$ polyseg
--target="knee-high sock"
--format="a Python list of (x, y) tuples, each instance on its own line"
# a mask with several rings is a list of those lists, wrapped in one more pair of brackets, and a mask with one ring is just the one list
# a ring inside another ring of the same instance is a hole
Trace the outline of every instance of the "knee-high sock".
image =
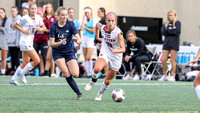
[(98, 74), (95, 74), (93, 69), (92, 74), (92, 82), (96, 83), (98, 78)]
[(200, 85), (199, 85), (195, 87), (195, 90), (199, 99), (200, 99)]
[(22, 69), (19, 65), (16, 71), (11, 79), (13, 80), (17, 80), (19, 76), (17, 76), (21, 73)]
[(90, 62), (86, 61), (85, 62), (85, 67), (86, 73), (88, 76), (89, 73), (89, 71), (88, 66), (89, 66), (88, 63)]
[(89, 75), (92, 75), (93, 66), (93, 62), (92, 61), (88, 61), (89, 67), (88, 65)]
[(98, 93), (101, 93), (102, 94), (108, 89), (109, 85), (105, 85), (105, 83), (103, 81), (101, 88)]
[(23, 70), (22, 68), (21, 74), (25, 75), (26, 73), (34, 68), (31, 64), (31, 62), (29, 62), (24, 68)]
[(66, 80), (69, 85), (73, 90), (76, 94), (77, 92), (77, 96), (78, 95), (82, 94), (79, 89), (77, 85), (72, 76), (71, 76), (67, 78), (66, 79)]

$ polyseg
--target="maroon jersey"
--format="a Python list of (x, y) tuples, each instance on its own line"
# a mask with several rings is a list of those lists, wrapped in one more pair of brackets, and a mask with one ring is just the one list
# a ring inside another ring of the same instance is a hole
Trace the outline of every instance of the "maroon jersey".
[[(40, 44), (44, 44), (48, 42), (49, 38), (49, 33), (46, 33), (42, 31), (39, 31), (35, 33), (34, 42), (35, 43)], [(50, 22), (49, 21), (44, 19), (43, 21), (45, 26), (46, 26), (47, 29), (50, 29)]]
[(51, 26), (53, 22), (54, 23), (56, 20), (55, 16), (51, 16), (50, 18), (45, 17), (44, 19), (49, 21), (50, 23)]

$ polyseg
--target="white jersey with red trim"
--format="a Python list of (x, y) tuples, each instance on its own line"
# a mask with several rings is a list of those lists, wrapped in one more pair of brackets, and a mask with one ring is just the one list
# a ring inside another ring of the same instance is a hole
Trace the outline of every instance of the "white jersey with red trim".
[(41, 26), (44, 25), (42, 18), (37, 14), (35, 15), (35, 19), (32, 19), (28, 14), (24, 16), (17, 21), (17, 23), (21, 28), (25, 30), (29, 30), (31, 33), (32, 34), (27, 36), (26, 34), (25, 34), (21, 32), (19, 33), (21, 33), (20, 36), (20, 45), (24, 43), (34, 44), (33, 43), (33, 41), (36, 28)]
[(110, 48), (115, 49), (113, 50), (118, 49), (120, 49), (120, 45), (118, 40), (118, 36), (121, 32), (122, 35), (122, 31), (116, 26), (115, 26), (114, 30), (110, 31), (112, 32), (107, 32), (106, 30), (107, 26), (106, 25), (102, 25), (101, 29), (102, 39), (102, 43), (101, 52), (106, 53), (109, 58), (110, 56), (110, 59), (115, 59), (113, 60), (117, 59), (120, 60), (122, 59), (122, 55), (124, 54), (120, 53), (115, 53), (111, 52)]

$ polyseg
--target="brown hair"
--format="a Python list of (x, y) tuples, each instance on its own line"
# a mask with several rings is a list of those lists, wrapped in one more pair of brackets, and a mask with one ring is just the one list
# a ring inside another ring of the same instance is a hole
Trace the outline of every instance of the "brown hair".
[(57, 11), (56, 9), (57, 15), (60, 15), (60, 12), (63, 10), (68, 10), (66, 8), (61, 6), (62, 7), (58, 7)]
[[(4, 27), (7, 19), (7, 16), (5, 14), (5, 18), (2, 19), (3, 22), (2, 23), (0, 26)], [(0, 8), (0, 10), (1, 10), (5, 13), (6, 13), (4, 8)]]
[(106, 17), (106, 12), (105, 8), (101, 7), (100, 6), (99, 10), (104, 13), (104, 17), (100, 19), (102, 20), (100, 21), (104, 21)]
[(135, 31), (131, 29), (127, 31), (126, 36), (127, 37), (129, 33), (131, 33), (136, 36), (137, 36)]
[[(46, 5), (51, 5), (51, 13), (50, 11), (51, 16), (55, 16), (53, 6), (51, 3), (47, 3)], [(47, 15), (46, 7), (44, 13), (43, 17), (46, 17)]]
[(70, 10), (74, 10), (75, 13), (75, 9), (73, 8), (68, 8), (68, 13)]

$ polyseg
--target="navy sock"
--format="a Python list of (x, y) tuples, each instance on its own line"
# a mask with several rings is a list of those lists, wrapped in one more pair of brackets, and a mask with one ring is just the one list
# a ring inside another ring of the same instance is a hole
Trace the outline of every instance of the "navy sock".
[(71, 88), (72, 88), (75, 93), (77, 93), (77, 95), (78, 95), (82, 94), (79, 89), (77, 85), (72, 76), (71, 76), (67, 78), (66, 79), (66, 80)]

